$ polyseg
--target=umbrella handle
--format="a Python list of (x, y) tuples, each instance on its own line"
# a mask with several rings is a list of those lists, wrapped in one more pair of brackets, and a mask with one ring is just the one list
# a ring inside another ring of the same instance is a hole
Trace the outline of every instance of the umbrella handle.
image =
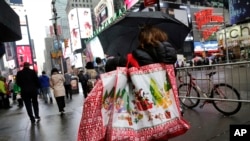
[(129, 65), (133, 65), (131, 66), (133, 67), (139, 68), (140, 67), (138, 62), (137, 61), (133, 56), (132, 53), (129, 53), (127, 56), (127, 62), (126, 67), (128, 68)]

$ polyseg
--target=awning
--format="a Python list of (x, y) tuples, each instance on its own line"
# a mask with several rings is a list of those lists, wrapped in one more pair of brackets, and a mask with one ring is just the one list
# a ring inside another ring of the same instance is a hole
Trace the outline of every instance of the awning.
[(0, 17), (0, 42), (9, 42), (16, 41), (22, 39), (22, 37), (21, 33), (19, 17), (14, 11), (6, 2), (1, 0), (0, 3), (0, 10), (1, 8)]

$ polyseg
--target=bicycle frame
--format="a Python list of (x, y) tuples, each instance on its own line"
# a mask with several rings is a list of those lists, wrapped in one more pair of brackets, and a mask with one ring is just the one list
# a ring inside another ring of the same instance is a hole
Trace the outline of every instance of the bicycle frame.
[[(192, 74), (186, 71), (187, 74), (189, 78), (189, 82), (187, 83), (191, 84), (189, 88), (188, 87), (188, 92), (190, 92), (191, 86), (195, 87), (197, 90), (199, 94), (203, 94), (203, 97), (204, 95), (207, 99), (211, 93), (212, 87), (213, 89), (214, 84), (211, 78), (211, 76), (208, 76), (208, 78), (198, 78), (198, 79), (193, 77)], [(195, 81), (198, 80), (203, 80), (201, 81), (206, 80), (210, 83), (208, 83), (208, 88), (207, 92), (202, 91), (201, 89)], [(183, 82), (185, 81), (181, 80), (181, 76), (178, 77), (178, 78), (181, 83), (185, 83)]]

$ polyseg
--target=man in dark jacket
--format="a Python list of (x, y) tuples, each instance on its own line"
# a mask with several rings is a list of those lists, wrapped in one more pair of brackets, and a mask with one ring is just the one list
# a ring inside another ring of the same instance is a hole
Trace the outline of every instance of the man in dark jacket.
[[(20, 85), (21, 91), (21, 96), (25, 104), (28, 115), (32, 123), (34, 123), (36, 122), (35, 118), (38, 121), (40, 121), (39, 112), (38, 99), (37, 101), (38, 90), (40, 86), (39, 79), (36, 72), (28, 67), (31, 65), (27, 62), (25, 62), (23, 66), (23, 69), (17, 73), (16, 78), (16, 82), (19, 87)], [(32, 107), (33, 106), (35, 116), (34, 118)]]

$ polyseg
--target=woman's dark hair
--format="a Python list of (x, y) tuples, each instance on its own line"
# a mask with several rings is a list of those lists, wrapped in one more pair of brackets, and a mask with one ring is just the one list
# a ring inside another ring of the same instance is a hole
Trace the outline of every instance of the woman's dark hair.
[(51, 75), (55, 72), (59, 73), (58, 69), (57, 68), (53, 68), (51, 71)]

